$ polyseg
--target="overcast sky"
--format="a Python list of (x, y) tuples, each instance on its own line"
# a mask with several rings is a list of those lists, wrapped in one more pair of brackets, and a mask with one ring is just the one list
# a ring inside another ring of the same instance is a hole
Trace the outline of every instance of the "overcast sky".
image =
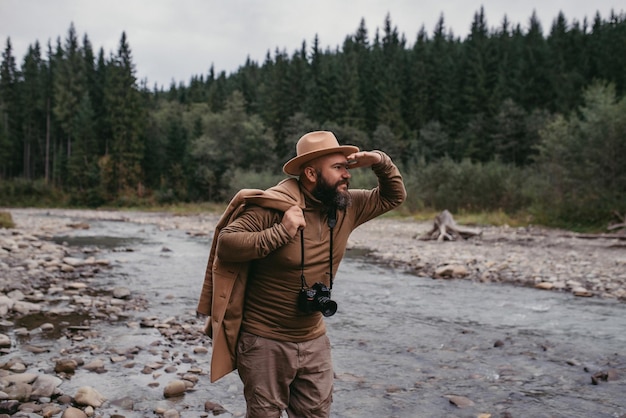
[(172, 80), (188, 83), (192, 75), (207, 74), (212, 64), (216, 71), (235, 72), (248, 58), (262, 64), (268, 50), (273, 54), (276, 49), (285, 50), (290, 56), (305, 40), (310, 47), (316, 34), (323, 48), (341, 46), (346, 36), (354, 34), (363, 18), (371, 40), (377, 28), (382, 28), (386, 14), (390, 16), (392, 23), (412, 46), (422, 25), (430, 35), (442, 14), (447, 28), (462, 39), (467, 36), (474, 14), (483, 6), (489, 28), (498, 27), (506, 15), (511, 22), (526, 28), (531, 15), (535, 10), (546, 34), (559, 11), (563, 12), (568, 21), (587, 19), (591, 22), (597, 11), (606, 20), (613, 9), (618, 14), (625, 11), (623, 0), (483, 0), (192, 0), (0, 0), (0, 35), (3, 52), (10, 37), (17, 63), (21, 65), (28, 46), (38, 40), (44, 47), (51, 39), (54, 46), (58, 36), (64, 41), (72, 21), (81, 40), (86, 33), (96, 53), (103, 47), (106, 57), (117, 49), (122, 32), (126, 32), (139, 79), (147, 79), (149, 86), (156, 84), (168, 87)]

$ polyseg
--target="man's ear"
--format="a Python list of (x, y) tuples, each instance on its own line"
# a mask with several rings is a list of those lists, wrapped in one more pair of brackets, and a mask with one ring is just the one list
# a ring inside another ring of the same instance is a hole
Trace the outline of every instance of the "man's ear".
[(316, 181), (317, 176), (317, 172), (316, 171), (313, 167), (309, 166), (304, 168), (303, 173), (308, 181), (312, 183)]

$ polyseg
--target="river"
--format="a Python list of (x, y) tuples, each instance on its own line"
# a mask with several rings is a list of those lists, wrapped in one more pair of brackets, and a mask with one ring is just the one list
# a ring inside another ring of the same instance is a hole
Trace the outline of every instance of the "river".
[[(335, 316), (326, 318), (336, 374), (332, 417), (623, 417), (626, 413), (626, 305), (612, 300), (574, 297), (568, 294), (504, 285), (489, 285), (460, 280), (437, 280), (412, 275), (370, 262), (365, 251), (349, 251), (337, 273), (333, 297), (340, 306)], [(61, 386), (69, 394), (82, 385), (91, 385), (110, 399), (131, 398), (134, 411), (119, 411), (125, 417), (153, 416), (155, 405), (178, 409), (182, 417), (204, 416), (204, 401), (220, 403), (227, 411), (223, 416), (243, 416), (245, 409), (241, 384), (235, 372), (211, 385), (208, 378), (209, 356), (192, 354), (193, 342), (164, 342), (155, 328), (129, 327), (127, 323), (147, 317), (192, 319), (202, 283), (211, 237), (193, 237), (178, 230), (162, 230), (155, 226), (128, 222), (92, 221), (89, 229), (54, 238), (81, 247), (97, 247), (100, 256), (112, 260), (113, 268), (98, 278), (97, 287), (125, 286), (148, 301), (147, 310), (119, 322), (94, 322), (99, 333), (93, 346), (117, 346), (120, 352), (138, 346), (134, 367), (108, 367), (108, 373), (98, 374), (80, 370)], [(163, 399), (162, 386), (176, 375), (165, 372), (142, 374), (140, 365), (162, 358), (165, 346), (181, 373), (191, 367), (205, 370), (194, 389), (177, 399)], [(61, 339), (49, 342), (53, 351), (68, 350), (75, 342)], [(610, 370), (618, 376), (617, 380), (591, 379)], [(106, 403), (103, 412), (113, 414), (119, 407)], [(160, 350), (144, 349), (153, 346)]]

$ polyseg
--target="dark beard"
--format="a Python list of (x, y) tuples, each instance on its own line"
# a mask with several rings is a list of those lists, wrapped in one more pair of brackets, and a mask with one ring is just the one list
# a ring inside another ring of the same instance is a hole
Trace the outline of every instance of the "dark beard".
[(349, 186), (349, 182), (347, 180), (337, 183), (333, 186), (326, 182), (324, 178), (322, 177), (321, 172), (318, 172), (318, 180), (312, 192), (313, 196), (319, 200), (328, 208), (335, 208), (341, 210), (343, 210), (350, 206), (352, 202), (351, 195), (347, 192), (341, 192), (336, 189), (339, 185), (344, 183)]

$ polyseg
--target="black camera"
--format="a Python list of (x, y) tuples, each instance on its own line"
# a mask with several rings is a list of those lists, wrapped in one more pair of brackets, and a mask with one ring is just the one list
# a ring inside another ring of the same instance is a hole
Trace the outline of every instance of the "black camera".
[(302, 288), (299, 294), (298, 301), (298, 306), (300, 310), (306, 313), (311, 313), (319, 310), (326, 318), (335, 314), (337, 310), (337, 303), (330, 299), (331, 293), (329, 288), (322, 283), (318, 282), (309, 288)]

